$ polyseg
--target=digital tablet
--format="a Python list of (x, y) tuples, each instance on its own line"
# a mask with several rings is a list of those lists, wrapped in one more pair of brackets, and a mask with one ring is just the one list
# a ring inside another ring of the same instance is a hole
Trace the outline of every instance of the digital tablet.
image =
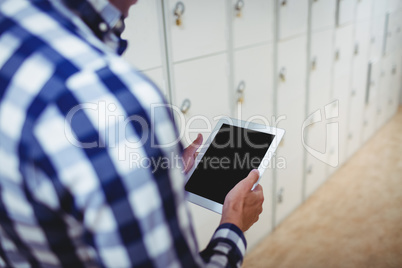
[(228, 192), (240, 181), (246, 177), (252, 169), (258, 169), (260, 174), (257, 184), (265, 170), (269, 165), (270, 160), (281, 140), (285, 132), (284, 130), (268, 126), (225, 117), (220, 120), (202, 147), (191, 170), (187, 174), (187, 181), (185, 187), (187, 194), (187, 200), (201, 206), (221, 214), (224, 200)]

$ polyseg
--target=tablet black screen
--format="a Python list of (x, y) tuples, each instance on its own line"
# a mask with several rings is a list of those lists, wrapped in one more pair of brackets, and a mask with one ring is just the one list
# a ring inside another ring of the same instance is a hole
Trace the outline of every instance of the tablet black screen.
[(222, 204), (228, 192), (241, 180), (245, 178), (252, 169), (257, 169), (266, 153), (275, 136), (270, 134), (256, 131), (234, 126), (223, 124), (209, 147), (185, 186), (186, 191), (190, 192)]

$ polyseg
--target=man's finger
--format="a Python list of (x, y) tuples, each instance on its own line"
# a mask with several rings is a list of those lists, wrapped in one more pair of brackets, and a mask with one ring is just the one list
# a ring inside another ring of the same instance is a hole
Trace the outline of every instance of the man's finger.
[(203, 140), (203, 138), (201, 134), (198, 134), (197, 137), (186, 149), (189, 150), (190, 155), (194, 154), (200, 146), (202, 144)]

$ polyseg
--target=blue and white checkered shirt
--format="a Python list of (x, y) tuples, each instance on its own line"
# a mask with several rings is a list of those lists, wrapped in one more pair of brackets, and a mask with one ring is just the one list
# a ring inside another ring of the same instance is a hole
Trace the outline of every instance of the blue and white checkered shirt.
[(0, 0), (0, 267), (233, 267), (240, 266), (245, 252), (246, 243), (242, 233), (235, 225), (225, 224), (219, 226), (206, 249), (199, 254), (184, 194), (184, 181), (181, 162), (177, 160), (183, 148), (177, 141), (178, 135), (161, 94), (153, 84), (118, 56), (124, 51), (125, 43), (119, 36), (123, 28), (120, 12), (105, 0)]

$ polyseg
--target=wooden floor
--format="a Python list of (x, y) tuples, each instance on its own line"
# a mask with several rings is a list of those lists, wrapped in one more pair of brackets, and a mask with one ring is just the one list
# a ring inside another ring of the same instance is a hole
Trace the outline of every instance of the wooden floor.
[(292, 214), (269, 236), (247, 254), (243, 267), (288, 267), (292, 268), (369, 267), (402, 267), (402, 108), (400, 108), (397, 115), (383, 127), (342, 167), (301, 206)]

